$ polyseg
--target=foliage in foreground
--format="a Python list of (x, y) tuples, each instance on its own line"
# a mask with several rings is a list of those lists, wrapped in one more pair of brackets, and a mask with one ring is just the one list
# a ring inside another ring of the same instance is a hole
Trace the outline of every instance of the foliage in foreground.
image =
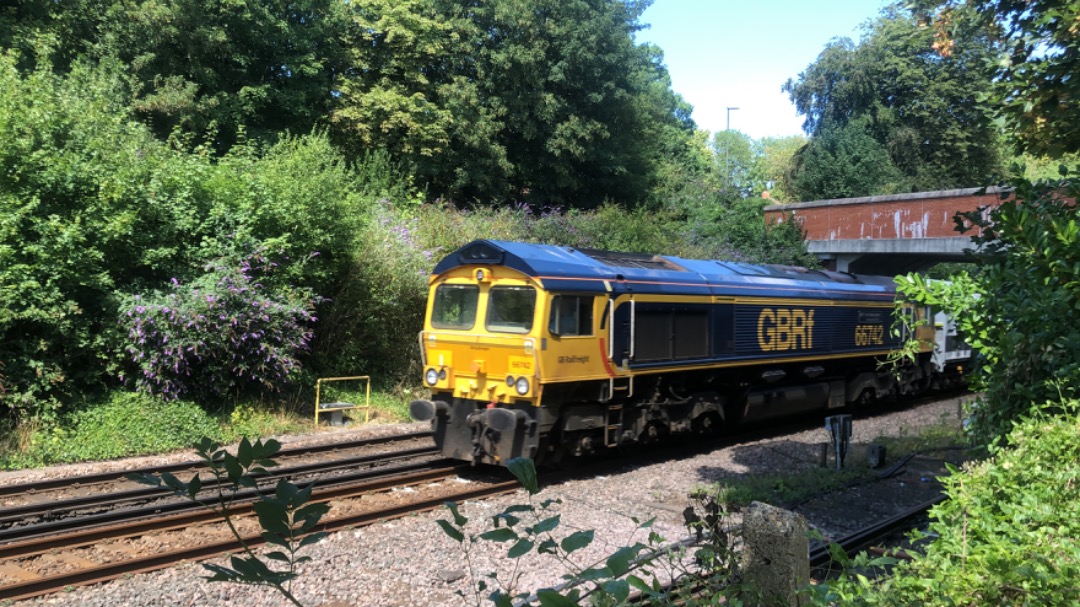
[(1008, 437), (1006, 446), (995, 447), (990, 458), (943, 479), (948, 499), (931, 511), (930, 540), (922, 554), (916, 553), (914, 561), (898, 565), (889, 576), (866, 577), (866, 569), (894, 564), (896, 560), (859, 558), (841, 579), (812, 588), (815, 604), (876, 607), (903, 607), (919, 605), (1073, 605), (1080, 589), (1080, 487), (1080, 402), (1072, 401), (1052, 408), (1072, 411), (1067, 415), (1047, 415), (1041, 412), (1017, 424)]
[[(627, 605), (633, 591), (650, 604), (713, 605), (720, 601), (733, 607), (743, 606), (742, 597), (756, 596), (754, 590), (738, 578), (738, 534), (726, 530), (730, 522), (726, 505), (718, 499), (719, 495), (700, 493), (691, 496), (691, 505), (684, 513), (686, 527), (694, 536), (681, 542), (669, 543), (652, 528), (653, 520), (642, 521), (632, 518), (635, 532), (646, 531), (649, 539), (618, 546), (610, 554), (591, 562), (584, 562), (576, 553), (589, 547), (595, 540), (596, 529), (577, 530), (561, 538), (555, 533), (562, 522), (557, 508), (561, 501), (557, 499), (534, 500), (540, 490), (532, 459), (514, 458), (506, 465), (528, 493), (528, 503), (511, 505), (491, 518), (490, 530), (474, 533), (468, 519), (454, 502), (446, 504), (453, 518), (436, 521), (446, 535), (460, 546), (472, 586), (471, 594), (459, 593), (464, 603), (479, 606), (488, 601), (498, 607), (537, 605), (541, 607), (573, 607), (583, 604), (602, 606)], [(517, 586), (518, 561), (531, 555), (547, 558), (549, 566), (566, 571), (561, 585), (534, 590)], [(509, 544), (505, 559), (515, 562), (508, 571), (480, 573), (474, 562), (473, 552), (481, 542)]]
[(197, 472), (187, 483), (168, 472), (157, 474), (131, 474), (128, 478), (142, 484), (169, 489), (176, 495), (193, 501), (214, 512), (224, 521), (242, 549), (243, 554), (230, 556), (230, 566), (204, 563), (203, 568), (214, 574), (204, 579), (272, 587), (295, 606), (303, 607), (291, 592), (291, 583), (297, 576), (297, 566), (312, 559), (298, 554), (300, 550), (323, 539), (328, 533), (313, 531), (331, 506), (324, 503), (311, 503), (312, 485), (302, 489), (284, 479), (279, 480), (272, 494), (260, 494), (253, 507), (262, 530), (261, 539), (276, 549), (264, 554), (257, 554), (236, 527), (231, 511), (241, 491), (258, 487), (258, 477), (267, 474), (266, 468), (278, 465), (272, 458), (280, 451), (281, 444), (274, 440), (249, 442), (246, 438), (241, 441), (234, 455), (209, 438), (203, 438), (195, 447), (198, 456), (206, 466), (214, 482), (212, 488), (204, 491), (204, 482)]

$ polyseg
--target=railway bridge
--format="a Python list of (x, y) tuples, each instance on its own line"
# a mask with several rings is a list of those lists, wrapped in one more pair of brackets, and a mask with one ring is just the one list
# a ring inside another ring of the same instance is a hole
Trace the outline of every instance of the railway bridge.
[(818, 256), (827, 268), (847, 272), (890, 275), (922, 270), (938, 262), (964, 260), (968, 251), (975, 247), (971, 237), (979, 232), (976, 228), (960, 235), (953, 217), (958, 213), (995, 207), (1002, 201), (1003, 188), (990, 187), (813, 201), (787, 204), (770, 205), (765, 208), (766, 222), (798, 221), (804, 229), (808, 250)]

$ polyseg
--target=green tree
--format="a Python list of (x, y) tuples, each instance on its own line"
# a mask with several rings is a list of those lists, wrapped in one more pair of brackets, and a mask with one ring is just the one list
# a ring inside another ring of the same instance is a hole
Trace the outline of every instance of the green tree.
[(973, 22), (983, 33), (1002, 41), (1000, 53), (992, 57), (993, 78), (989, 84), (987, 101), (1004, 120), (1007, 132), (1020, 151), (1055, 156), (1080, 150), (1080, 83), (1076, 76), (1080, 69), (1080, 0), (917, 0), (912, 3), (921, 16), (933, 22), (936, 48), (946, 61), (963, 42)]
[(793, 159), (793, 177), (791, 186), (796, 198), (803, 200), (809, 200), (854, 197), (893, 192), (899, 189), (900, 172), (894, 165), (886, 148), (870, 134), (862, 121), (854, 121), (841, 126), (822, 129), (807, 145), (796, 153)]
[(794, 201), (792, 183), (791, 185), (792, 169), (796, 154), (807, 142), (806, 138), (799, 136), (790, 136), (786, 137), (766, 137), (754, 142), (754, 160), (751, 165), (750, 176), (752, 195), (766, 195), (774, 201), (781, 203)]
[(749, 136), (738, 131), (726, 130), (715, 133), (712, 140), (711, 145), (714, 156), (714, 167), (719, 185), (719, 195), (723, 198), (729, 200), (745, 197), (751, 194), (751, 171), (755, 156), (752, 148), (754, 143)]
[(454, 112), (455, 83), (467, 88), (469, 84), (459, 77), (460, 63), (469, 51), (469, 43), (478, 34), (467, 20), (448, 18), (432, 0), (361, 0), (351, 4), (349, 13), (352, 24), (347, 39), (350, 69), (340, 75), (336, 86), (338, 98), (330, 118), (346, 147), (355, 151), (385, 149), (406, 161), (412, 174), (431, 175), (436, 157), (449, 153), (456, 122), (475, 127), (476, 120)]
[(23, 67), (31, 65), (29, 50), (43, 43), (51, 50), (50, 65), (64, 73), (75, 59), (118, 60), (126, 69), (132, 108), (163, 139), (178, 127), (186, 131), (214, 137), (219, 151), (225, 151), (242, 136), (271, 137), (286, 130), (300, 134), (309, 132), (330, 108), (334, 78), (346, 68), (343, 39), (346, 3), (336, 0), (264, 0), (219, 2), (207, 0), (77, 0), (73, 2), (24, 1), (0, 11), (0, 24), (12, 26), (0, 35), (0, 44), (23, 50)]
[[(996, 50), (990, 38), (972, 30), (958, 41), (947, 58), (937, 53), (933, 29), (924, 26), (909, 12), (892, 6), (866, 27), (862, 40), (857, 44), (845, 39), (832, 41), (813, 64), (783, 87), (806, 120), (803, 127), (811, 137), (855, 137), (849, 128), (856, 123), (887, 152), (892, 165), (899, 171), (898, 179), (869, 184), (901, 192), (966, 187), (987, 183), (1001, 168), (998, 130), (987, 114), (989, 108), (978, 100), (978, 93), (988, 87), (992, 77), (986, 63)], [(823, 193), (825, 197), (838, 197), (861, 188), (849, 187)], [(862, 194), (884, 193), (882, 189), (857, 193)], [(824, 179), (820, 175), (812, 180), (819, 183)]]
[(203, 0), (145, 0), (138, 2), (112, 2), (103, 13), (94, 47), (95, 55), (117, 57), (129, 67), (136, 112), (147, 119), (160, 138), (176, 127), (200, 133), (217, 131), (221, 150), (227, 149), (245, 129), (249, 136), (284, 132), (305, 133), (329, 110), (334, 77), (344, 69), (344, 51), (340, 42), (345, 25), (344, 4), (338, 0), (262, 0), (247, 2), (223, 2)]
[(117, 383), (118, 303), (122, 296), (166, 288), (174, 278), (182, 282), (199, 275), (204, 262), (221, 256), (234, 240), (263, 248), (280, 266), (267, 287), (309, 289), (319, 295), (335, 292), (351, 262), (363, 203), (361, 186), (323, 135), (285, 139), (267, 150), (243, 145), (221, 159), (202, 149), (190, 154), (157, 141), (126, 105), (122, 66), (103, 62), (91, 68), (78, 61), (67, 75), (56, 74), (44, 63), (23, 76), (13, 54), (0, 55), (0, 352), (6, 384), (0, 398), (5, 408), (23, 416), (51, 415), (66, 399)]
[(649, 200), (671, 158), (681, 158), (693, 130), (688, 107), (672, 90), (658, 48), (633, 43), (643, 5), (615, 0), (502, 0), (474, 5), (448, 0), (412, 0), (400, 3), (383, 0), (367, 0), (351, 5), (356, 39), (350, 42), (352, 68), (341, 77), (339, 104), (331, 117), (341, 140), (362, 149), (386, 146), (430, 190), (466, 200), (526, 200), (533, 204), (593, 207), (610, 198), (633, 204)]

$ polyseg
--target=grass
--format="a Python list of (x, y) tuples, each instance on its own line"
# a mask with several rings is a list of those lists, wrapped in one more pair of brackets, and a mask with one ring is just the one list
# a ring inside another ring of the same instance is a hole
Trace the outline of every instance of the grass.
[[(187, 448), (205, 436), (223, 443), (237, 442), (243, 437), (254, 438), (314, 432), (311, 413), (313, 402), (293, 406), (262, 402), (245, 402), (211, 413), (194, 403), (183, 401), (163, 402), (147, 395), (118, 391), (99, 402), (90, 403), (64, 416), (59, 422), (49, 425), (33, 420), (16, 425), (9, 421), (0, 427), (0, 470), (24, 469), (57, 464), (166, 453)], [(407, 390), (372, 391), (370, 421), (378, 423), (408, 422), (408, 403), (413, 394)], [(337, 396), (349, 402), (364, 403), (363, 389), (358, 394), (346, 392)]]

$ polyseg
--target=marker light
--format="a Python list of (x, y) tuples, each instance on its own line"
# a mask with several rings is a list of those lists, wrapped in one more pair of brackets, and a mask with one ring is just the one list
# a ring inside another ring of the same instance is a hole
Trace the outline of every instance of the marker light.
[(530, 387), (528, 379), (524, 377), (519, 377), (515, 384), (515, 388), (518, 394), (523, 396), (529, 392)]
[(437, 370), (433, 368), (429, 368), (425, 374), (425, 379), (428, 384), (432, 386), (436, 385), (439, 378), (439, 374)]
[(515, 380), (513, 376), (512, 375), (508, 375), (506, 379), (506, 384), (509, 388), (510, 387), (514, 386), (515, 382)]

